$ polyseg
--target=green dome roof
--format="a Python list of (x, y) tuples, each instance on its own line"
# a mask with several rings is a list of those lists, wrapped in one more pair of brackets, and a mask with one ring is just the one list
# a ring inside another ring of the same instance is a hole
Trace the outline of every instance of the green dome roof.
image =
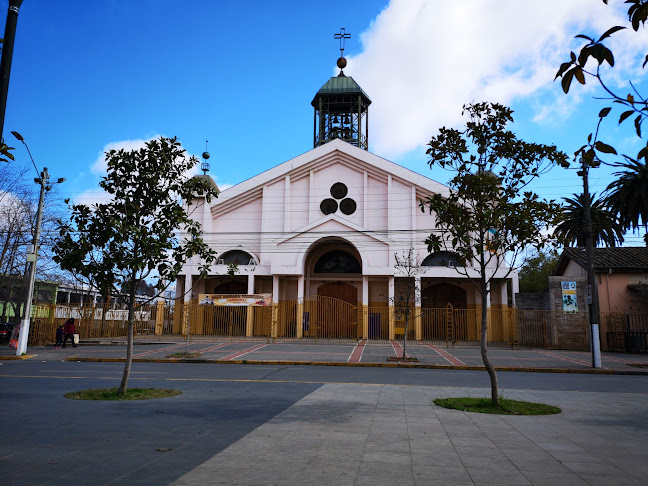
[(367, 95), (353, 78), (342, 75), (340, 76), (330, 78), (318, 91), (311, 104), (314, 107), (316, 107), (316, 101), (320, 95), (348, 94), (359, 94), (363, 96), (367, 105), (368, 105), (372, 102)]

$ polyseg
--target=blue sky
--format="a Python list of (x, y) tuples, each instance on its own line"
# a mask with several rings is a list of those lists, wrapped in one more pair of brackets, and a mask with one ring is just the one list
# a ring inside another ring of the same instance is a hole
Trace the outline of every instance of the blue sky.
[[(557, 68), (579, 44), (572, 39), (578, 33), (598, 34), (623, 20), (623, 1), (611, 0), (608, 8), (599, 0), (547, 0), (540, 2), (513, 0), (467, 0), (463, 2), (432, 0), (276, 1), (69, 0), (63, 4), (46, 0), (24, 0), (19, 15), (4, 133), (15, 130), (24, 136), (39, 167), (47, 166), (54, 178), (67, 177), (59, 193), (76, 201), (92, 202), (102, 170), (102, 154), (108, 147), (133, 147), (156, 135), (177, 136), (190, 154), (200, 155), (209, 139), (211, 173), (220, 187), (236, 184), (312, 148), (313, 110), (309, 101), (335, 71), (339, 44), (332, 36), (343, 26), (353, 37), (346, 42), (347, 72), (370, 95), (370, 151), (446, 184), (450, 174), (427, 167), (424, 145), (440, 126), (461, 126), (461, 105), (473, 101), (501, 101), (515, 109), (514, 131), (526, 140), (555, 144), (570, 155), (585, 142), (604, 103), (591, 97), (602, 94), (592, 85), (574, 88), (567, 97), (553, 80)], [(627, 78), (633, 79), (644, 93), (648, 93), (648, 78), (637, 67), (637, 56), (648, 51), (646, 31), (615, 36), (617, 67), (609, 73), (613, 82), (625, 95)], [(555, 169), (534, 186), (543, 197), (558, 198), (583, 190), (575, 170)], [(611, 114), (601, 139), (635, 155), (640, 145), (629, 123), (618, 128)], [(601, 192), (612, 179), (610, 168), (591, 170), (591, 190)], [(16, 145), (17, 164), (29, 164), (25, 149)], [(625, 245), (642, 245), (641, 236), (630, 234)], [(4, 19), (8, 2), (3, 0), (0, 7)]]

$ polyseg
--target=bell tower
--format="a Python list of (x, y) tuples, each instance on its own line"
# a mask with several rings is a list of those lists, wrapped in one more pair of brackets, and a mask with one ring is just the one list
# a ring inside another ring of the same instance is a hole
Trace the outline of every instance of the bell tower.
[(334, 139), (340, 139), (368, 151), (368, 108), (372, 101), (352, 77), (347, 77), (342, 70), (348, 65), (343, 55), (345, 40), (351, 37), (351, 33), (346, 33), (343, 27), (339, 33), (333, 37), (340, 40), (340, 58), (336, 61), (340, 72), (338, 76), (330, 78), (319, 90), (311, 103), (314, 108), (314, 148), (324, 144)]

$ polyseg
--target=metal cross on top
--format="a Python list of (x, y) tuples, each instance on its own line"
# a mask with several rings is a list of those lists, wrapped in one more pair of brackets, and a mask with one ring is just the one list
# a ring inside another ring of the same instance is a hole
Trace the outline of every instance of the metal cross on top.
[(340, 33), (333, 34), (335, 39), (340, 39), (340, 45), (341, 57), (343, 57), (343, 53), (345, 46), (345, 39), (347, 39), (351, 38), (351, 34), (345, 32), (345, 28), (341, 28)]

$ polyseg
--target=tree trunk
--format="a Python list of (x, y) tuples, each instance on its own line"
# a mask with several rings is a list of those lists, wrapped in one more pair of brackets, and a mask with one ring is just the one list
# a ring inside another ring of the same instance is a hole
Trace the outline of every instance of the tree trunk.
[(482, 283), (481, 294), (482, 299), (481, 312), (481, 335), (480, 339), (481, 353), (484, 365), (490, 377), (491, 385), (491, 398), (494, 406), (498, 406), (499, 402), (498, 381), (496, 372), (488, 357), (487, 344), (487, 323), (488, 312), (487, 303), (488, 289), (486, 285)]
[(132, 361), (133, 353), (134, 318), (135, 304), (135, 280), (132, 278), (130, 285), (128, 313), (128, 323), (127, 346), (127, 355), (122, 380), (118, 390), (118, 396), (123, 396), (126, 392), (129, 379)]

